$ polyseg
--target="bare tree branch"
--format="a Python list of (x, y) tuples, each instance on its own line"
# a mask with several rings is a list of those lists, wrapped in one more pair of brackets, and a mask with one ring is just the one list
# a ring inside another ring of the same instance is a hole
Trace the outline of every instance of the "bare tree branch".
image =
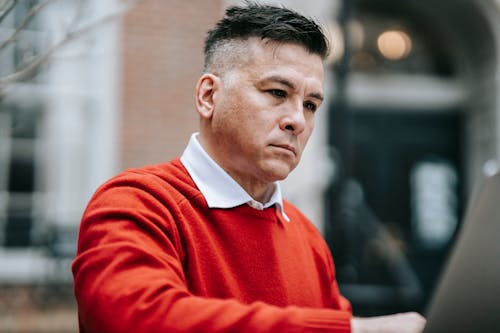
[[(42, 54), (30, 61), (26, 66), (15, 72), (4, 77), (0, 78), (0, 98), (4, 96), (6, 92), (6, 88), (14, 83), (26, 80), (36, 74), (39, 69), (49, 61), (51, 56), (59, 49), (70, 42), (84, 35), (97, 27), (101, 26), (114, 20), (129, 10), (132, 5), (129, 5), (123, 9), (102, 17), (97, 20), (90, 23), (75, 30), (67, 32), (63, 39), (52, 46)], [(136, 1), (132, 1), (134, 5)]]
[(10, 36), (1, 43), (0, 44), (0, 50), (1, 50), (7, 45), (13, 41), (17, 36), (18, 34), (22, 32), (26, 25), (30, 23), (33, 19), (33, 18), (37, 16), (43, 8), (55, 0), (45, 0), (45, 1), (39, 4), (30, 10), (30, 11), (26, 16), (23, 21)]
[(4, 9), (9, 3), (10, 2), (16, 2), (19, 0), (3, 0), (0, 4), (0, 11), (4, 11)]
[[(15, 6), (17, 4), (18, 0), (4, 0), (0, 5), (0, 12), (1, 10), (0, 17), (0, 22), (2, 22), (5, 18), (12, 10)], [(7, 7), (7, 8), (4, 7), (8, 6)]]

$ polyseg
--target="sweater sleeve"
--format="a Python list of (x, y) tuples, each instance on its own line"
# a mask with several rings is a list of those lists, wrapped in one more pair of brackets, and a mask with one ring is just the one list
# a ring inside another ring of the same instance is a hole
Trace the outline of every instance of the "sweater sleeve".
[(99, 190), (89, 204), (83, 217), (79, 235), (77, 255), (72, 266), (74, 277), (74, 288), (78, 306), (80, 333), (108, 332), (185, 332), (254, 333), (277, 332), (350, 332), (351, 313), (348, 308), (335, 309), (316, 309), (291, 306), (281, 308), (260, 302), (244, 304), (234, 299), (219, 299), (196, 296), (189, 292), (182, 265), (181, 242), (173, 226), (161, 221), (172, 221), (172, 216), (149, 191), (144, 191), (128, 183), (124, 186), (108, 185)]

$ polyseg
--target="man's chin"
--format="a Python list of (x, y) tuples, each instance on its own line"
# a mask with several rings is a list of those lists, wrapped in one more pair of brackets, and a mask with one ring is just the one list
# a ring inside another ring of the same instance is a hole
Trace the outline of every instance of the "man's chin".
[(285, 163), (273, 163), (267, 171), (266, 173), (268, 174), (270, 179), (273, 181), (281, 181), (287, 178), (290, 173), (292, 172), (295, 167)]

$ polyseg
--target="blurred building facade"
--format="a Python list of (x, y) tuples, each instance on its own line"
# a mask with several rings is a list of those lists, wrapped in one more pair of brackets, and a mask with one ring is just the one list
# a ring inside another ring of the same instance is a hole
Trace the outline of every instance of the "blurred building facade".
[(350, 298), (359, 314), (373, 314), (412, 309), (424, 311), (460, 227), (460, 223), (471, 195), (486, 175), (497, 171), (499, 160), (499, 58), (499, 7), (497, 1), (416, 1), (359, 0), (345, 1), (338, 19), (346, 41), (343, 56), (333, 69), (336, 82), (333, 93), (336, 97), (330, 105), (329, 144), (338, 151), (337, 165), (341, 167), (340, 179), (333, 182), (326, 195), (326, 238), (330, 242), (336, 262), (338, 280), (345, 295)]
[[(292, 0), (267, 2), (285, 4), (318, 19), (328, 30), (334, 46), (326, 80), (327, 98), (317, 117), (315, 130), (301, 164), (283, 185), (287, 197), (305, 211), (327, 238), (337, 262), (341, 287), (361, 314), (373, 314), (393, 310), (423, 308), (456, 234), (467, 201), (485, 172), (495, 172), (500, 159), (500, 3), (495, 0), (416, 1), (387, 0)], [(21, 27), (22, 33), (0, 50), (0, 285), (6, 290), (49, 284), (72, 286), (69, 264), (74, 253), (79, 220), (86, 203), (97, 186), (117, 172), (126, 168), (167, 161), (179, 155), (198, 125), (193, 96), (195, 84), (202, 68), (202, 48), (206, 30), (220, 17), (226, 5), (241, 2), (233, 0), (202, 1), (160, 0), (124, 1), (64, 1), (27, 1), (12, 7), (0, 8), (0, 39), (6, 40)], [(33, 70), (25, 76), (16, 76), (40, 58), (43, 70)], [(7, 311), (0, 323), (8, 323), (14, 332), (16, 314)], [(24, 19), (33, 13), (35, 18), (23, 27)], [(73, 318), (75, 304), (68, 302)]]
[[(23, 31), (1, 54), (2, 67), (0, 125), (0, 332), (77, 332), (76, 307), (72, 294), (70, 264), (75, 251), (79, 221), (84, 208), (91, 195), (100, 184), (117, 172), (126, 168), (166, 161), (181, 153), (191, 133), (198, 126), (193, 104), (193, 89), (202, 67), (202, 48), (205, 32), (222, 13), (223, 1), (164, 1), (158, 0), (136, 1), (43, 1), (18, 1), (6, 2), (0, 10), (0, 18), (5, 13), (1, 28), (2, 38), (8, 38), (18, 29)], [(21, 59), (30, 55), (27, 64), (33, 64), (46, 55), (40, 67), (32, 70), (24, 77), (5, 81), (26, 68)], [(33, 16), (25, 26), (24, 19)]]

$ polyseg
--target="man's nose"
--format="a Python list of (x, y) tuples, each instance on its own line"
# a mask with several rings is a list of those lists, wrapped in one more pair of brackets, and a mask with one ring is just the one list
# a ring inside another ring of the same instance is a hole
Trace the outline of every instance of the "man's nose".
[(280, 122), (280, 128), (285, 131), (290, 131), (297, 135), (304, 131), (306, 125), (306, 121), (304, 113), (304, 107), (302, 102), (297, 102), (292, 104), (288, 105), (286, 112), (282, 118)]

